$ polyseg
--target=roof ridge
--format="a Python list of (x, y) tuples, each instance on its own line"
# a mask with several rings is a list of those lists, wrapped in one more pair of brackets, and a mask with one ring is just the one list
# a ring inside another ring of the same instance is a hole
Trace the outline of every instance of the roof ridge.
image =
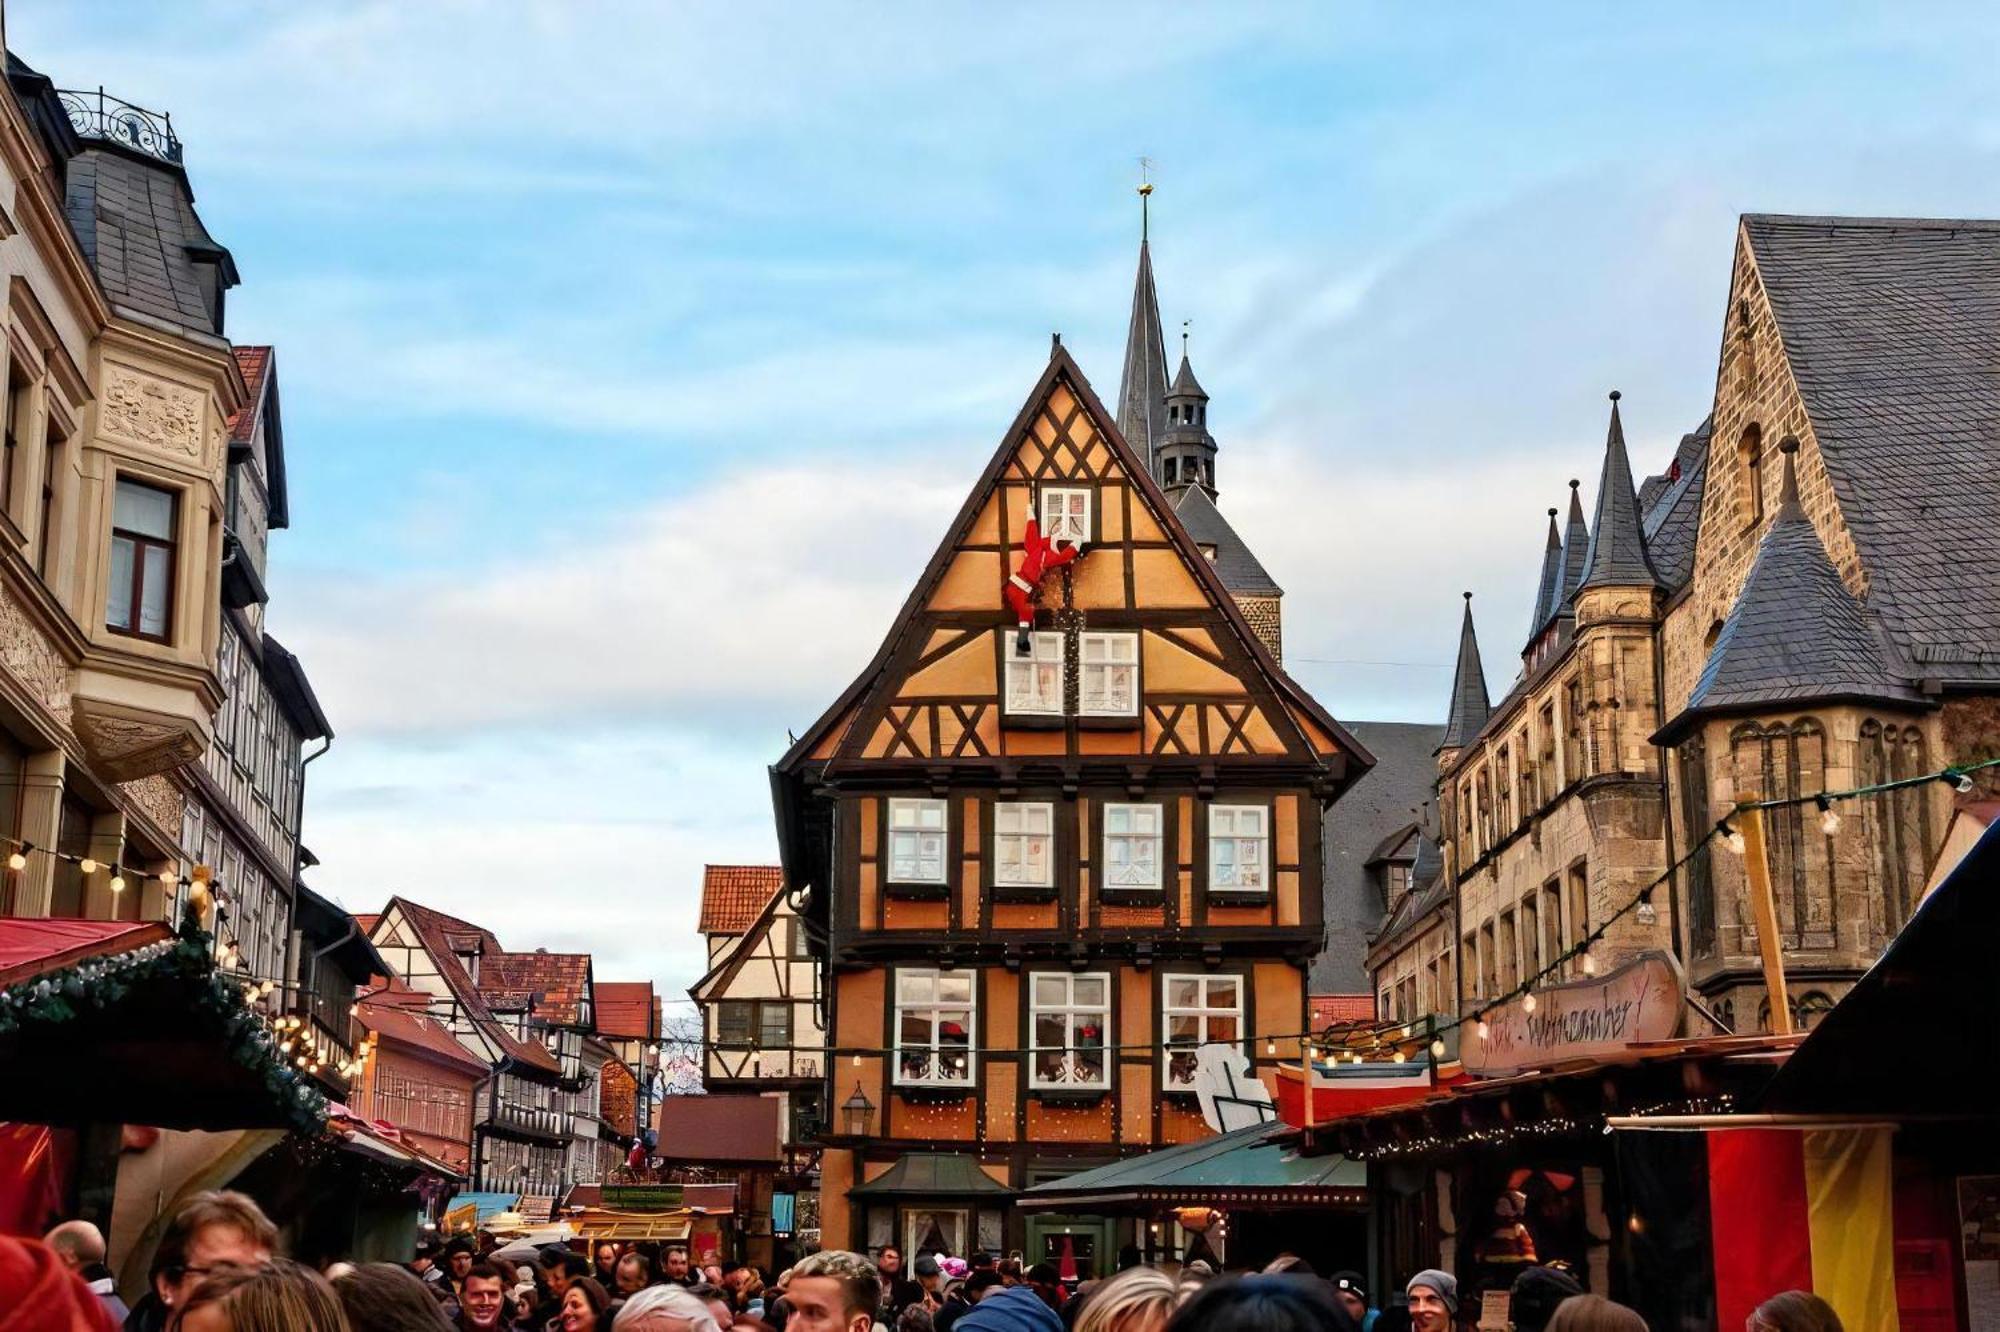
[(1823, 228), (1843, 228), (1881, 230), (1920, 230), (1941, 231), (1964, 230), (2000, 231), (2000, 219), (1877, 216), (1871, 215), (1857, 216), (1745, 212), (1739, 219), (1747, 223)]

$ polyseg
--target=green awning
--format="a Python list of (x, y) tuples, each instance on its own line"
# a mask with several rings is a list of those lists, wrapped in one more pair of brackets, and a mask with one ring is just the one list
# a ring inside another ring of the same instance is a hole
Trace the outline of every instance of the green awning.
[(1366, 1166), (1337, 1154), (1303, 1156), (1298, 1153), (1299, 1131), (1281, 1122), (1251, 1126), (1196, 1142), (1164, 1148), (1032, 1187), (1016, 1200), (1022, 1210), (1066, 1211), (1120, 1209), (1141, 1212), (1169, 1206), (1220, 1205), (1279, 1208), (1283, 1207), (1366, 1206)]
[(909, 1153), (901, 1156), (884, 1174), (848, 1190), (849, 1198), (863, 1201), (923, 1198), (967, 1198), (990, 1197), (998, 1200), (1013, 1197), (1013, 1191), (995, 1181), (980, 1168), (976, 1159), (965, 1155), (938, 1153)]

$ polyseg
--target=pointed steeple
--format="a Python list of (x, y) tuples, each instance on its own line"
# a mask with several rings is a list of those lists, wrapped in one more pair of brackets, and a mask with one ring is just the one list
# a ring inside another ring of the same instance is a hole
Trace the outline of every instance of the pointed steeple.
[(1784, 469), (1779, 506), (1758, 545), (1756, 556), (1683, 712), (1659, 732), (1660, 743), (1674, 743), (1704, 716), (1768, 707), (1790, 709), (1814, 700), (1851, 699), (1919, 704), (1923, 698), (1895, 668), (1892, 652), (1877, 622), (1844, 584), (1799, 499), (1793, 461), (1798, 442), (1789, 436), (1781, 445)]
[(1479, 652), (1470, 605), (1472, 593), (1468, 590), (1464, 595), (1465, 601), (1460, 640), (1447, 724), (1439, 749), (1462, 748), (1478, 733), (1492, 710)]
[(1646, 552), (1642, 524), (1618, 407), (1620, 393), (1615, 390), (1610, 393), (1611, 407), (1603, 469), (1582, 587), (1611, 586), (1664, 586)]
[(1177, 374), (1166, 396), (1166, 425), (1159, 442), (1155, 476), (1176, 500), (1191, 487), (1200, 487), (1212, 498), (1216, 496), (1215, 475), (1216, 442), (1207, 428), (1206, 415), (1209, 398), (1193, 374), (1187, 350), (1188, 334), (1183, 324), (1183, 353)]
[(1157, 448), (1166, 424), (1166, 387), (1164, 338), (1149, 250), (1147, 205), (1152, 186), (1142, 183), (1142, 239), (1118, 399), (1117, 422), (1121, 434), (1158, 478)]
[(1558, 613), (1565, 611), (1582, 582), (1588, 553), (1589, 533), (1580, 499), (1580, 480), (1573, 478), (1569, 482), (1570, 494), (1563, 543), (1562, 577), (1559, 596), (1555, 608)]
[(1543, 564), (1537, 592), (1531, 612), (1530, 645), (1559, 610), (1561, 602), (1563, 546), (1556, 520), (1558, 509), (1551, 507), (1548, 511), (1548, 530)]

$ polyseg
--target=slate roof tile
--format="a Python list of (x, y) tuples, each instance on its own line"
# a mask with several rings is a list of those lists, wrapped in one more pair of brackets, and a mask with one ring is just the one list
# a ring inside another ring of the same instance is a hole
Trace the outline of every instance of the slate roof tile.
[(1213, 499), (1200, 486), (1189, 486), (1176, 501), (1176, 513), (1192, 539), (1205, 552), (1214, 551), (1211, 562), (1227, 590), (1236, 596), (1280, 596), (1283, 592), (1220, 511)]

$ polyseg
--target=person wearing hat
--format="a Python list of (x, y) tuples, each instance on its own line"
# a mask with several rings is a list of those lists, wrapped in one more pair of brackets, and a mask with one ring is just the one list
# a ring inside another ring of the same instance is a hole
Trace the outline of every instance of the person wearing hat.
[(1458, 1287), (1456, 1278), (1450, 1274), (1436, 1269), (1426, 1269), (1415, 1274), (1406, 1285), (1411, 1323), (1414, 1332), (1447, 1332), (1458, 1310)]
[(1360, 1273), (1350, 1270), (1344, 1270), (1336, 1273), (1330, 1278), (1336, 1300), (1354, 1319), (1363, 1332), (1371, 1332), (1381, 1311), (1370, 1307), (1364, 1279)]
[(913, 1269), (922, 1292), (921, 1299), (926, 1308), (934, 1311), (942, 1301), (943, 1271), (937, 1254), (924, 1253), (919, 1255), (915, 1261)]
[(1521, 1271), (1512, 1283), (1510, 1295), (1510, 1318), (1518, 1332), (1543, 1332), (1558, 1306), (1571, 1296), (1583, 1293), (1581, 1285), (1571, 1273), (1560, 1268), (1548, 1266), (1532, 1266)]

